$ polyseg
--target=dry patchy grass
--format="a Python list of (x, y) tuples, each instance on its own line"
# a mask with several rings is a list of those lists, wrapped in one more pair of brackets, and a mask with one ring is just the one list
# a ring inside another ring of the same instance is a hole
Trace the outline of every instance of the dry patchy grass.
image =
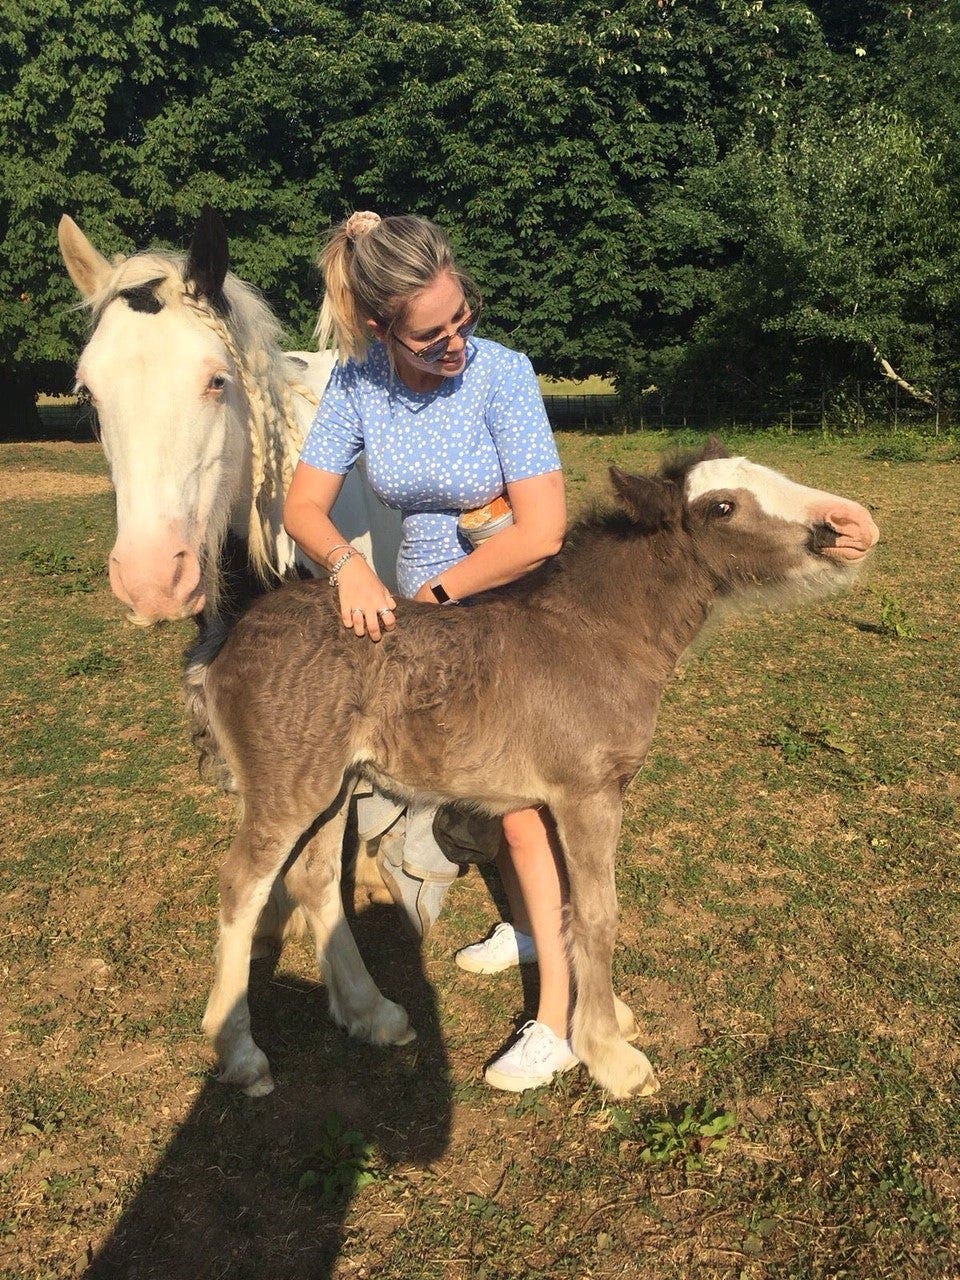
[[(5, 947), (3, 957), (0, 1275), (11, 1277), (394, 1277), (398, 1280), (491, 1280), (502, 1277), (931, 1277), (957, 1274), (958, 1132), (958, 693), (955, 649), (960, 501), (955, 462), (890, 463), (869, 459), (869, 442), (754, 438), (750, 456), (870, 504), (884, 535), (872, 568), (857, 592), (802, 612), (728, 622), (670, 686), (650, 760), (629, 794), (618, 868), (623, 913), (616, 985), (633, 1007), (664, 1086), (657, 1098), (614, 1107), (578, 1072), (539, 1095), (497, 1096), (479, 1083), (483, 1062), (536, 996), (530, 971), (478, 980), (455, 970), (450, 955), (495, 919), (489, 890), (475, 869), (454, 887), (450, 908), (421, 956), (401, 935), (390, 908), (370, 907), (355, 923), (372, 971), (409, 1008), (420, 1039), (400, 1051), (353, 1045), (330, 1023), (307, 944), (290, 947), (274, 973), (257, 971), (253, 1003), (256, 1031), (275, 1065), (280, 1087), (261, 1102), (235, 1096), (213, 1082), (198, 1027), (215, 933), (215, 869), (233, 824), (231, 803), (198, 781), (178, 701), (178, 660), (190, 628), (132, 630), (107, 592), (101, 568), (113, 533), (110, 497), (64, 489), (55, 502), (25, 486), (6, 501), (0, 547)], [(608, 461), (639, 469), (663, 444), (656, 437), (561, 437), (574, 507), (601, 493)], [(6, 470), (103, 476), (94, 446), (0, 450)]]

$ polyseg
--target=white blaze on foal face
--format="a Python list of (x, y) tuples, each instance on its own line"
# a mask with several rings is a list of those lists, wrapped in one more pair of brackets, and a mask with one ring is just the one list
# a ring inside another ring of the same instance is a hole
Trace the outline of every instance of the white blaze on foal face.
[(223, 531), (234, 494), (223, 485), (223, 475), (240, 475), (239, 461), (227, 455), (244, 447), (241, 439), (231, 440), (227, 428), (227, 402), (237, 394), (225, 348), (216, 335), (171, 299), (155, 310), (133, 305), (121, 295), (107, 306), (78, 366), (78, 380), (88, 388), (97, 408), (102, 440), (117, 495), (117, 539), (108, 561), (112, 590), (144, 623), (187, 616), (203, 609), (202, 550), (208, 540), (217, 541)]
[(738, 493), (748, 492), (765, 515), (805, 528), (810, 532), (812, 544), (820, 555), (851, 564), (861, 560), (878, 541), (879, 532), (869, 512), (860, 504), (836, 495), (799, 485), (777, 472), (742, 458), (725, 458), (700, 462), (692, 468), (687, 479), (686, 496), (689, 504), (708, 495), (732, 503), (735, 512)]

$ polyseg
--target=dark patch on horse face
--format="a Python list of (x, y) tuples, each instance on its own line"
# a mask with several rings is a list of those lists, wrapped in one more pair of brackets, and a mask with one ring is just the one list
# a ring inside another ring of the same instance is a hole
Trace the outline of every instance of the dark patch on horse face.
[(125, 300), (133, 311), (149, 314), (156, 314), (162, 310), (164, 304), (156, 295), (156, 289), (163, 281), (163, 276), (137, 285), (119, 290), (116, 296)]

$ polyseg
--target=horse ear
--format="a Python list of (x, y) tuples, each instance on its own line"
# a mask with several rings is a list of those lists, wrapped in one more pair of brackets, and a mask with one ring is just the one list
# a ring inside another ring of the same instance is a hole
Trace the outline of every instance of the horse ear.
[(58, 227), (58, 237), (61, 254), (69, 275), (84, 299), (90, 299), (103, 287), (113, 270), (111, 263), (97, 251), (72, 218), (65, 214), (61, 217)]
[(698, 461), (708, 461), (729, 458), (730, 454), (718, 437), (711, 435), (705, 445), (699, 457)]
[(681, 503), (679, 490), (673, 482), (660, 477), (632, 475), (615, 466), (610, 466), (610, 477), (615, 493), (635, 524), (644, 532), (650, 532), (672, 525), (679, 516)]
[(229, 309), (223, 287), (229, 265), (229, 249), (226, 229), (222, 217), (209, 206), (204, 206), (193, 233), (184, 270), (184, 281), (192, 285), (197, 295), (205, 299), (219, 313), (226, 315)]

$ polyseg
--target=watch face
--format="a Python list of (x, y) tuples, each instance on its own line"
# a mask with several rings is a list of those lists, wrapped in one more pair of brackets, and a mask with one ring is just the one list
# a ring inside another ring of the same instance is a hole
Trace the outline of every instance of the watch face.
[(431, 590), (436, 600), (440, 603), (444, 603), (448, 602), (450, 597), (444, 589), (442, 585), (439, 582), (432, 585)]

